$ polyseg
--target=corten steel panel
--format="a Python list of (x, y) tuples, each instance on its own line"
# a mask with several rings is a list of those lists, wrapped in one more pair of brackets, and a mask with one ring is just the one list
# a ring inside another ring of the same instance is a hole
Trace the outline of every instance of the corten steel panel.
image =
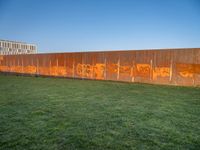
[(105, 72), (106, 66), (106, 60), (104, 56), (105, 56), (105, 53), (103, 52), (95, 52), (93, 55), (93, 79), (102, 80), (107, 79), (105, 78), (106, 74), (106, 70)]
[(45, 75), (46, 70), (45, 67), (45, 63), (46, 61), (42, 55), (43, 54), (39, 54), (37, 57), (37, 62), (38, 66), (37, 70), (38, 68), (38, 74), (43, 75)]
[(8, 56), (6, 57), (4, 57), (2, 64), (2, 71), (4, 72), (8, 72), (9, 68), (8, 70), (8, 62), (7, 64), (8, 60)]
[(13, 55), (12, 58), (12, 64), (13, 64), (11, 68), (11, 70), (13, 73), (17, 73), (17, 66), (18, 68), (17, 63), (17, 59), (16, 55)]
[(194, 80), (194, 85), (200, 85), (200, 49), (196, 50), (194, 50), (194, 78), (195, 82)]
[(5, 62), (6, 60), (6, 64), (4, 65), (6, 65), (5, 69), (7, 69), (4, 71), (9, 72), (10, 70), (10, 57), (8, 57), (10, 56), (6, 57)]
[(3, 72), (4, 72), (5, 62), (5, 56), (1, 55), (0, 56), (0, 71)]
[(12, 58), (11, 62), (12, 60), (11, 72), (14, 72), (15, 74), (16, 70), (16, 63), (17, 65), (16, 59), (16, 55), (13, 55)]
[(3, 66), (4, 58), (1, 54), (0, 57), (0, 72), (4, 71), (3, 70)]
[(66, 77), (72, 77), (73, 79), (74, 75), (74, 64), (73, 53), (65, 53), (64, 56), (65, 54), (65, 59), (66, 73)]
[(73, 59), (74, 57), (74, 77), (77, 78), (83, 78), (83, 67), (82, 66), (83, 62), (82, 64), (83, 60), (83, 54), (85, 53), (74, 53), (73, 57), (74, 55)]
[(108, 80), (119, 80), (119, 62), (120, 64), (119, 59), (119, 52), (105, 52), (106, 66), (106, 74), (105, 79)]
[(8, 72), (9, 72), (9, 56), (5, 58), (5, 71)]
[(173, 78), (175, 84), (180, 85), (194, 85), (194, 55), (194, 51), (193, 49), (189, 50), (186, 49), (182, 50), (173, 51), (173, 58), (174, 68), (174, 72), (173, 72), (175, 76)]
[(50, 75), (50, 62), (49, 64), (50, 60), (49, 62), (50, 57), (49, 54), (42, 54), (38, 60), (39, 60), (40, 63), (41, 60), (42, 63), (41, 64), (39, 63), (39, 72), (42, 72), (42, 75)]
[(137, 82), (141, 82), (163, 84), (185, 85), (189, 86), (193, 86), (200, 85), (200, 49), (170, 49), (166, 50), (157, 50), (127, 51), (93, 52), (65, 53), (43, 54), (15, 55), (8, 55), (0, 56), (0, 72), (13, 72), (25, 74), (33, 74), (42, 75), (59, 76), (79, 78), (97, 79), (104, 80), (113, 80), (120, 81)]
[(166, 84), (170, 84), (172, 81), (172, 65), (171, 52), (170, 50), (166, 50), (164, 51), (152, 51), (154, 54), (154, 56), (152, 64), (152, 80), (154, 81), (151, 81), (155, 83)]
[(10, 72), (15, 72), (15, 56), (13, 55), (11, 56), (10, 57)]
[(15, 72), (15, 57), (16, 56), (12, 55), (10, 57), (10, 72)]
[(136, 71), (135, 78), (135, 82), (142, 82), (151, 83), (152, 81), (152, 67), (153, 63), (154, 53), (153, 51), (149, 51), (145, 50), (143, 51), (136, 51), (136, 57), (135, 62), (136, 68), (134, 69), (136, 69), (135, 73)]
[(57, 72), (58, 62), (56, 54), (50, 54), (49, 63), (49, 68), (50, 76), (57, 76)]
[(3, 58), (4, 57), (0, 55), (0, 73), (2, 69)]
[(32, 60), (31, 64), (32, 68), (33, 66), (35, 70), (36, 69), (34, 74), (39, 75), (39, 62), (38, 55), (37, 54), (32, 54), (31, 56), (32, 58), (31, 62)]
[(120, 51), (119, 54), (119, 80), (122, 81), (134, 82), (135, 72), (135, 52), (133, 51)]
[(12, 63), (12, 56), (9, 56), (7, 60), (8, 68), (8, 72), (12, 72), (11, 69), (13, 64)]
[(81, 65), (82, 71), (82, 77), (84, 78), (93, 79), (94, 73), (93, 68), (95, 67), (93, 66), (94, 60), (94, 53), (90, 53), (92, 52), (88, 53), (83, 53), (82, 58), (82, 67)]
[(20, 56), (17, 56), (17, 73), (23, 73), (23, 60), (22, 55), (18, 55)]
[(46, 67), (48, 68), (47, 72), (48, 70), (48, 76), (51, 76), (51, 55), (53, 54), (45, 54), (46, 58), (47, 56), (45, 66)]
[(57, 76), (61, 76), (62, 77), (66, 76), (66, 60), (64, 55), (62, 54), (56, 54), (57, 68), (56, 67)]
[(7, 68), (6, 70), (7, 66), (6, 61), (6, 56), (3, 56), (3, 59), (1, 69), (2, 72), (6, 72)]
[(36, 74), (37, 69), (35, 65), (34, 64), (34, 55), (26, 55), (28, 56), (24, 55), (23, 58), (23, 69), (24, 73), (29, 74)]

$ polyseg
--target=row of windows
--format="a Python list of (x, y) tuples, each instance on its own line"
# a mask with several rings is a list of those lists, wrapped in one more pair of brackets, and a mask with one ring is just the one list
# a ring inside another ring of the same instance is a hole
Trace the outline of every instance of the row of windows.
[(20, 49), (25, 49), (36, 50), (36, 46), (25, 44), (21, 44), (8, 42), (4, 42), (0, 41), (0, 47), (4, 47), (17, 49), (22, 48)]
[[(28, 54), (25, 52), (10, 52), (0, 51), (0, 55), (7, 55), (20, 54)], [(31, 54), (33, 53), (28, 53)]]
[(8, 52), (2, 51), (1, 53), (0, 51), (0, 55), (8, 55), (13, 54), (11, 55), (16, 54), (20, 54), (16, 52)]
[(25, 54), (28, 53), (26, 54), (32, 53), (36, 53), (36, 51), (34, 50), (18, 49), (4, 48), (0, 47), (0, 54), (19, 54), (23, 53)]

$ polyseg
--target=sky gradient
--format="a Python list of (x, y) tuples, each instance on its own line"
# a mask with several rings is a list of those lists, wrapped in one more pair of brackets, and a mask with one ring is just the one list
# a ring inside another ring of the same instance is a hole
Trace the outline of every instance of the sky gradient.
[(143, 49), (162, 48), (179, 48), (200, 47), (200, 0), (194, 0), (127, 0), (0, 0), (0, 39), (23, 41), (37, 44), (39, 52), (57, 52), (80, 51), (103, 50)]

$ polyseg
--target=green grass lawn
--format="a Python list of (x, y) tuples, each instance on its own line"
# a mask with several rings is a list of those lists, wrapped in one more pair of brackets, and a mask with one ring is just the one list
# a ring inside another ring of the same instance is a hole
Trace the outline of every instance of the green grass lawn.
[(185, 87), (165, 86), (142, 84), (125, 83), (102, 81), (79, 80), (55, 78), (29, 77), (9, 76), (0, 75), (0, 149), (38, 149), (53, 149), (51, 150), (60, 149), (154, 149), (200, 149), (200, 88)]

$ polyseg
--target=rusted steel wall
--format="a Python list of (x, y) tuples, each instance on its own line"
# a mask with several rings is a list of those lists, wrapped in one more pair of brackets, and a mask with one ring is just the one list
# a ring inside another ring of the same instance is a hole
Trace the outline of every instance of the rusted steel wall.
[(155, 50), (118, 51), (90, 52), (61, 53), (45, 54), (12, 55), (0, 56), (0, 72), (8, 72), (26, 74), (37, 75), (56, 76), (63, 77), (82, 78), (104, 80), (124, 81), (131, 82), (141, 82), (146, 83), (165, 84), (180, 85), (191, 86), (195, 86), (200, 85), (200, 49), (197, 48), (193, 49), (177, 49)]

